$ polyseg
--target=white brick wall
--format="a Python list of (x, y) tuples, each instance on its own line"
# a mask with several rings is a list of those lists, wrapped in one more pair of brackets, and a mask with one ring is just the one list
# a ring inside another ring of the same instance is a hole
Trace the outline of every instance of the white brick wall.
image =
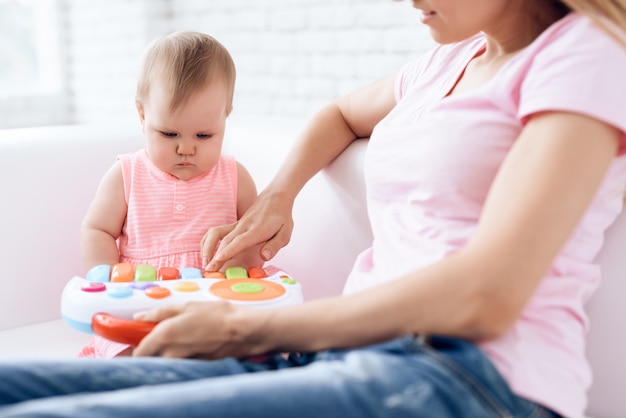
[[(33, 124), (45, 124), (43, 115), (53, 115), (48, 123), (82, 123), (135, 118), (134, 100), (135, 78), (141, 52), (147, 43), (155, 37), (176, 30), (199, 30), (215, 36), (231, 51), (238, 70), (235, 104), (236, 114), (265, 114), (295, 116), (308, 116), (322, 105), (351, 90), (394, 72), (404, 63), (434, 45), (408, 2), (398, 3), (386, 0), (74, 0), (60, 0), (65, 21), (67, 94), (60, 102), (66, 105), (46, 110), (45, 103), (26, 112), (14, 107), (14, 113), (20, 114), (22, 123), (27, 124), (30, 112)], [(0, 102), (0, 113), (6, 107)]]

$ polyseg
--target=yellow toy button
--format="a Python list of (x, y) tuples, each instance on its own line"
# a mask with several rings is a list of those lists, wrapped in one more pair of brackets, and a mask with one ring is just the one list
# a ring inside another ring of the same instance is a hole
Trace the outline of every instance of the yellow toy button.
[(175, 291), (186, 292), (191, 292), (198, 291), (199, 287), (197, 283), (190, 281), (181, 281), (174, 286)]

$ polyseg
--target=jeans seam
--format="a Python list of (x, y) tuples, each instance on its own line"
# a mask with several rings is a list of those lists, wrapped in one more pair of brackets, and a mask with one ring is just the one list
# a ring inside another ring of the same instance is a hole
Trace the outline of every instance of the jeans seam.
[(496, 414), (496, 416), (503, 418), (512, 418), (513, 416), (507, 408), (491, 395), (488, 391), (484, 389), (483, 385), (474, 378), (471, 374), (443, 355), (437, 352), (434, 348), (424, 345), (424, 353), (438, 361), (447, 367), (460, 378), (462, 382), (466, 384), (476, 396), (477, 400), (484, 404)]

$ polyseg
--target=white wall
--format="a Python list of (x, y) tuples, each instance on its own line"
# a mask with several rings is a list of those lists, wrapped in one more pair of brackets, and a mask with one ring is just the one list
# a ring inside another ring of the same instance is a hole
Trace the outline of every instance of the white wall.
[(433, 45), (424, 27), (419, 23), (419, 14), (406, 2), (394, 2), (389, 0), (83, 0), (60, 0), (62, 17), (64, 21), (64, 43), (67, 89), (64, 105), (46, 108), (45, 104), (25, 103), (16, 108), (17, 101), (7, 104), (0, 103), (0, 115), (7, 106), (20, 115), (20, 124), (31, 124), (78, 123), (109, 121), (135, 118), (134, 99), (135, 77), (141, 53), (146, 44), (156, 36), (176, 30), (199, 30), (215, 36), (231, 51), (238, 71), (234, 114), (264, 114), (294, 116), (308, 116), (323, 104), (352, 89), (392, 73), (404, 63)]

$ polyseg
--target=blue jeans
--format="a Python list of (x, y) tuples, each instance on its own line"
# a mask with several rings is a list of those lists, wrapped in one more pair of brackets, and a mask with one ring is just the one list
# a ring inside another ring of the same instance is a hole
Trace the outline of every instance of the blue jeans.
[(119, 358), (108, 360), (80, 359), (0, 363), (0, 417), (242, 417), (324, 417), (385, 417), (435, 417), (439, 418), (480, 417), (555, 417), (551, 412), (538, 405), (514, 395), (488, 359), (473, 344), (457, 339), (434, 337), (427, 341), (408, 336), (384, 343), (352, 350), (331, 350), (307, 354), (275, 355), (261, 362), (242, 362), (232, 359), (215, 361), (151, 358)]

